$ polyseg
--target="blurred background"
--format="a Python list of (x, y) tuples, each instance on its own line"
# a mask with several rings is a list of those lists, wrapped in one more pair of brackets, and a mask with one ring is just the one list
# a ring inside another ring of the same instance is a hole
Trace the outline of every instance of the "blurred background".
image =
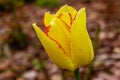
[(33, 29), (31, 24), (35, 22), (41, 27), (43, 28), (44, 27), (43, 22), (43, 16), (45, 12), (50, 11), (51, 13), (55, 13), (62, 5), (67, 4), (74, 7), (78, 10), (83, 7), (86, 7), (87, 13), (87, 28), (91, 38), (94, 47), (95, 57), (94, 61), (86, 66), (81, 68), (80, 70), (83, 80), (120, 80), (120, 0), (0, 0), (0, 80), (74, 80), (73, 77), (73, 73), (69, 71), (65, 70), (62, 70), (55, 65), (51, 61), (48, 57), (37, 37), (34, 30)]

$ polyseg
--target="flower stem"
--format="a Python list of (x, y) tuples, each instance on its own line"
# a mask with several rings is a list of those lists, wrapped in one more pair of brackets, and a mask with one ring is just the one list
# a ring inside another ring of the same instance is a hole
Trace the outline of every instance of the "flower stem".
[(81, 80), (80, 77), (79, 68), (74, 71), (75, 80)]

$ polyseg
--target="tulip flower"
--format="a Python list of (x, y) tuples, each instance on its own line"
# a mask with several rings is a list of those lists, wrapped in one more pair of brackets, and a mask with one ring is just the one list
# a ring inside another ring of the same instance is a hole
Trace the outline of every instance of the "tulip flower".
[(73, 71), (76, 69), (89, 63), (93, 60), (94, 56), (94, 54), (92, 44), (87, 31), (86, 26), (86, 13), (85, 8), (81, 8), (77, 13), (77, 10), (70, 6), (66, 5), (64, 5), (55, 13), (57, 14), (50, 14), (50, 12), (46, 12), (44, 16), (44, 22), (46, 31), (45, 32), (40, 29), (34, 22), (33, 26), (36, 32), (38, 37), (42, 44), (48, 54), (48, 55), (53, 62), (58, 66), (61, 68), (66, 69)]

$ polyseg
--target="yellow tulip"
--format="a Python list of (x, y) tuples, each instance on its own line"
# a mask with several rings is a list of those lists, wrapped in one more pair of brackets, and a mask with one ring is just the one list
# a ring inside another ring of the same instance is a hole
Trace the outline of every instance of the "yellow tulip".
[(45, 13), (44, 18), (44, 22), (46, 30), (46, 32), (43, 32), (34, 22), (33, 26), (36, 32), (38, 37), (42, 44), (48, 54), (48, 55), (53, 62), (58, 66), (61, 68), (71, 70), (73, 71), (79, 67), (83, 66), (87, 64), (93, 60), (94, 56), (94, 54), (92, 44), (87, 31), (86, 26), (86, 13), (85, 8), (81, 8), (78, 12), (72, 7), (67, 5), (63, 5), (56, 13), (57, 14), (51, 14), (48, 12)]

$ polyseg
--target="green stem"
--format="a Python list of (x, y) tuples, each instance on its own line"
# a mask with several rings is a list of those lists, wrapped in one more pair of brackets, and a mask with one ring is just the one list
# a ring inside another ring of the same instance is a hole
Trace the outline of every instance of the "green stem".
[(81, 80), (80, 77), (79, 68), (74, 71), (75, 80)]
[(64, 70), (62, 70), (62, 80), (66, 80), (65, 77), (66, 79), (66, 74), (65, 76), (66, 71)]

